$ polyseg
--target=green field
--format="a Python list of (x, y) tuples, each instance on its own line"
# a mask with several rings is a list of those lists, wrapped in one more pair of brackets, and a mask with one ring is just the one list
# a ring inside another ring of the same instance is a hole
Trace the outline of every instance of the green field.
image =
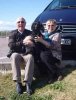
[(47, 78), (42, 78), (38, 80), (34, 80), (32, 85), (34, 92), (31, 96), (29, 96), (25, 93), (20, 95), (17, 94), (15, 88), (15, 84), (12, 80), (12, 76), (11, 74), (3, 75), (0, 74), (0, 100), (76, 100), (76, 67), (69, 66), (65, 66), (67, 67), (63, 70), (63, 75), (64, 77), (62, 81), (57, 81), (51, 84), (47, 84), (46, 79)]

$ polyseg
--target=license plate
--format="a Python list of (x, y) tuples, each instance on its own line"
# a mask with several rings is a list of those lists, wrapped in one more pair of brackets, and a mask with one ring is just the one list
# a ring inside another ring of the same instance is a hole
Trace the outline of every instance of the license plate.
[(71, 40), (69, 39), (61, 39), (61, 44), (67, 45), (71, 45)]

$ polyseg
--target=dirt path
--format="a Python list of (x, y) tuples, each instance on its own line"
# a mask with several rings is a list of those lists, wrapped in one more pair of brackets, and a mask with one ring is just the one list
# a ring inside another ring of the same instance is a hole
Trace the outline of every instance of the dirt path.
[[(8, 37), (5, 38), (1, 38), (0, 36), (0, 61), (2, 61), (2, 60), (5, 61), (6, 61), (6, 56), (9, 50), (8, 45)], [(1, 60), (1, 58), (5, 58), (3, 59)]]

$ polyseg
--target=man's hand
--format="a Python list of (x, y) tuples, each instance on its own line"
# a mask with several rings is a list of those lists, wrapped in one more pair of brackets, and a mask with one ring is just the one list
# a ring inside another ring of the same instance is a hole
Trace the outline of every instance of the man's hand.
[(30, 46), (34, 46), (34, 44), (32, 40), (33, 38), (31, 36), (27, 36), (23, 41), (23, 44), (26, 45)]

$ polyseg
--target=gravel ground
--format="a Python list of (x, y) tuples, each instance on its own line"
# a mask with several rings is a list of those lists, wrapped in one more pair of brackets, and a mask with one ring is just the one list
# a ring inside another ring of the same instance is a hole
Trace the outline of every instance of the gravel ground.
[(7, 55), (7, 54), (9, 50), (8, 45), (8, 37), (4, 38), (0, 37), (0, 62), (4, 62), (2, 61), (6, 62), (11, 60), (5, 56)]

